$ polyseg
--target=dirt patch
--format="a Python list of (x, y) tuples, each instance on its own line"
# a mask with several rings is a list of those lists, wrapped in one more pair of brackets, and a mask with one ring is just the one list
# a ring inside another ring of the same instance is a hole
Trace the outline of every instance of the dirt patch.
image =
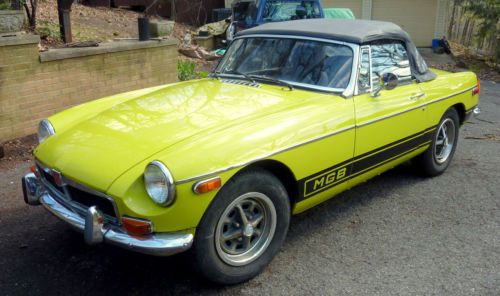
[(20, 162), (30, 162), (33, 157), (33, 150), (38, 143), (36, 135), (31, 135), (24, 137), (5, 142), (2, 146), (4, 150), (4, 157), (0, 159), (0, 169), (8, 169)]
[[(137, 18), (142, 15), (135, 11), (119, 8), (90, 7), (76, 3), (72, 5), (71, 18), (73, 41), (78, 42), (91, 40), (100, 41), (111, 41), (115, 38), (137, 37), (138, 33), (137, 24)], [(64, 45), (58, 37), (59, 33), (57, 6), (57, 0), (42, 0), (39, 5), (39, 15), (37, 19), (38, 25), (37, 32), (42, 36), (42, 46), (59, 47)]]
[[(71, 18), (73, 43), (79, 43), (88, 41), (101, 42), (110, 42), (118, 38), (138, 38), (137, 18), (143, 13), (124, 8), (89, 7), (81, 4), (76, 3), (72, 5)], [(50, 48), (60, 48), (66, 46), (59, 37), (59, 31), (57, 7), (57, 0), (42, 0), (39, 5), (39, 12), (37, 20), (38, 24), (36, 32), (42, 37), (40, 48), (41, 52)], [(179, 23), (175, 23), (173, 31), (169, 37), (177, 39), (180, 43), (185, 42), (184, 39), (187, 33), (195, 31), (195, 27)], [(197, 71), (211, 71), (218, 61), (207, 61), (198, 59), (194, 59), (179, 55), (179, 60), (189, 60), (195, 62)], [(158, 18), (152, 17), (153, 21)]]

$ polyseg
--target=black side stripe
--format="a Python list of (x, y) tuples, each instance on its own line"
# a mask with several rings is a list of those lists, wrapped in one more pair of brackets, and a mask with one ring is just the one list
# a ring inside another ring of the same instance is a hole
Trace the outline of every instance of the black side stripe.
[(298, 181), (301, 194), (298, 201), (301, 201), (335, 186), (348, 180), (358, 176), (368, 171), (376, 168), (425, 146), (431, 143), (433, 132), (436, 128), (435, 126), (418, 133), (383, 146), (323, 170), (310, 176), (304, 178)]

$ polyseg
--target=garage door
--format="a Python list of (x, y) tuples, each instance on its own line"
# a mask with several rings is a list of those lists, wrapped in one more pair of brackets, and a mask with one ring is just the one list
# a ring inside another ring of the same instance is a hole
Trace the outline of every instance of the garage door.
[(402, 27), (405, 31), (409, 33), (412, 39), (417, 46), (427, 47), (431, 46), (432, 40), (434, 38), (437, 4), (437, 0), (421, 0), (417, 1), (405, 0), (373, 0), (372, 5), (372, 20), (380, 20), (393, 22)]
[(356, 18), (357, 19), (361, 19), (362, 15), (362, 0), (322, 0), (321, 3), (322, 7), (327, 8), (348, 8), (352, 11)]

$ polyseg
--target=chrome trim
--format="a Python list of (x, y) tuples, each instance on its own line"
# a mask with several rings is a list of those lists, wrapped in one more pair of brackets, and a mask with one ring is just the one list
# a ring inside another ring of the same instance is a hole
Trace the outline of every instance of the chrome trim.
[(426, 106), (440, 101), (445, 100), (452, 97), (466, 92), (471, 90), (476, 86), (473, 86), (461, 91), (455, 93), (438, 99), (436, 99), (432, 101), (428, 102), (424, 104)]
[[(104, 223), (101, 231), (103, 238), (103, 242), (129, 250), (150, 255), (159, 256), (167, 256), (186, 251), (192, 246), (194, 236), (189, 233), (154, 233), (150, 235), (138, 237), (132, 236), (125, 232), (122, 228), (112, 224)], [(50, 212), (60, 219), (69, 224), (75, 229), (81, 232), (87, 231), (93, 234), (95, 229), (92, 229), (93, 223), (88, 224), (82, 216), (65, 207), (55, 199), (47, 192), (41, 196), (40, 201), (43, 206)]]
[(476, 116), (480, 115), (481, 111), (479, 107), (477, 105), (472, 111), (473, 115)]
[(357, 128), (361, 127), (374, 123), (393, 117), (412, 111), (416, 109), (422, 108), (440, 101), (448, 99), (457, 95), (459, 95), (468, 91), (472, 89), (473, 88), (469, 88), (459, 92), (449, 95), (445, 97), (441, 98), (428, 102), (422, 104), (403, 111), (398, 112), (381, 117), (375, 119), (370, 121), (365, 122), (361, 124), (357, 124), (356, 127)]
[[(71, 196), (68, 191), (66, 186), (71, 186), (75, 188), (85, 192), (99, 197), (104, 198), (111, 202), (113, 206), (115, 217), (104, 214), (107, 219), (113, 221), (117, 224), (120, 224), (119, 218), (119, 213), (118, 208), (113, 198), (106, 194), (102, 192), (92, 188), (90, 188), (74, 181), (61, 174), (62, 178), (63, 185), (62, 187), (66, 196), (63, 195), (47, 181), (43, 175), (41, 175), (41, 182), (45, 188), (47, 188), (55, 194), (61, 198), (68, 202), (68, 206), (76, 207), (83, 211), (87, 211), (87, 207), (73, 200), (72, 200)], [(43, 169), (46, 173), (50, 174), (55, 170), (47, 166), (37, 159), (34, 160), (37, 166)]]
[[(372, 68), (371, 53), (371, 47), (368, 45), (362, 45), (364, 46), (360, 46), (358, 50), (359, 50), (358, 58), (356, 70), (356, 78), (354, 91), (354, 95), (358, 95), (367, 93), (371, 93), (373, 88), (373, 81), (371, 73)], [(362, 56), (363, 51), (368, 51), (369, 59), (369, 71), (370, 87), (369, 91), (362, 93), (359, 92), (359, 85), (358, 85), (361, 66), (361, 62)]]
[(354, 124), (353, 126), (347, 127), (328, 134), (326, 134), (320, 137), (316, 138), (294, 145), (288, 147), (281, 150), (270, 153), (254, 159), (250, 161), (243, 162), (235, 165), (233, 165), (208, 173), (192, 177), (183, 179), (176, 181), (176, 184), (181, 184), (196, 180), (201, 178), (208, 177), (234, 169), (239, 167), (244, 166), (269, 157), (273, 156), (277, 154), (282, 153), (301, 146), (317, 141), (345, 132), (351, 130), (355, 128)]
[(24, 200), (26, 204), (31, 205), (40, 205), (39, 200), (40, 197), (43, 193), (43, 187), (38, 180), (35, 174), (33, 173), (27, 173), (22, 179), (22, 187)]
[[(157, 160), (151, 162), (145, 167), (152, 165), (157, 166), (162, 172), (165, 176), (167, 180), (167, 184), (168, 196), (167, 200), (163, 203), (158, 203), (152, 199), (148, 192), (146, 188), (145, 188), (148, 195), (155, 203), (165, 207), (170, 205), (175, 201), (176, 193), (175, 183), (172, 175), (167, 167), (161, 162)], [(145, 179), (145, 175), (144, 173), (144, 177)]]
[(215, 177), (210, 178), (202, 180), (201, 180), (197, 182), (193, 185), (192, 191), (197, 194), (204, 194), (197, 191), (198, 187), (203, 183), (218, 179), (221, 180), (221, 184), (223, 182), (219, 176), (215, 176)]
[(369, 124), (373, 123), (411, 111), (452, 97), (466, 92), (472, 89), (473, 87), (466, 89), (439, 99), (434, 100), (401, 112), (396, 113), (386, 116), (358, 125), (356, 125), (333, 132), (314, 139), (309, 140), (299, 144), (288, 147), (284, 149), (273, 152), (269, 154), (258, 157), (252, 160), (233, 165), (208, 173), (203, 174), (188, 178), (183, 179), (176, 181), (176, 184), (181, 184), (197, 180), (198, 179), (218, 174), (243, 166), (248, 165), (257, 161), (262, 160), (280, 153), (323, 139), (346, 131), (356, 128), (365, 126)]
[(344, 42), (330, 39), (311, 37), (297, 35), (259, 34), (253, 34), (249, 35), (245, 35), (234, 38), (233, 42), (238, 39), (251, 38), (267, 37), (272, 38), (295, 39), (308, 40), (342, 45), (347, 46), (351, 49), (353, 53), (353, 57), (350, 81), (345, 89), (323, 87), (300, 83), (296, 82), (286, 81), (288, 83), (292, 85), (300, 86), (315, 90), (321, 91), (336, 92), (334, 93), (342, 92), (342, 96), (346, 98), (351, 97), (354, 93), (356, 77), (357, 62), (359, 53), (358, 51), (359, 45), (352, 43)]
[[(56, 133), (54, 128), (53, 126), (48, 119), (44, 119), (39, 122), (39, 125), (37, 135), (39, 144), (43, 143), (45, 140)], [(40, 134), (39, 132), (42, 127), (47, 128), (45, 129), (49, 132), (49, 136), (46, 138), (42, 140), (40, 138)]]
[(100, 211), (96, 206), (88, 207), (85, 219), (84, 236), (84, 240), (87, 244), (92, 245), (102, 243), (104, 240), (103, 231), (104, 223), (104, 219), (103, 215)]

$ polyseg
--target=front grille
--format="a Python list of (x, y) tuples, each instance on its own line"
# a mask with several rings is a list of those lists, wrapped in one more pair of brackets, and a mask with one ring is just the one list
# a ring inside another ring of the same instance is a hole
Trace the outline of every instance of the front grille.
[(79, 189), (68, 184), (67, 188), (69, 193), (72, 200), (81, 204), (87, 207), (96, 206), (105, 214), (112, 217), (116, 217), (115, 211), (113, 203), (109, 200), (103, 197), (97, 196)]
[(118, 215), (116, 211), (114, 203), (111, 199), (106, 197), (104, 194), (76, 183), (63, 177), (64, 186), (59, 186), (57, 185), (51, 173), (52, 169), (43, 167), (38, 164), (37, 166), (45, 185), (49, 191), (53, 192), (58, 196), (55, 196), (57, 199), (68, 207), (70, 207), (84, 215), (87, 208), (93, 206), (97, 206), (99, 210), (113, 222), (117, 222)]

